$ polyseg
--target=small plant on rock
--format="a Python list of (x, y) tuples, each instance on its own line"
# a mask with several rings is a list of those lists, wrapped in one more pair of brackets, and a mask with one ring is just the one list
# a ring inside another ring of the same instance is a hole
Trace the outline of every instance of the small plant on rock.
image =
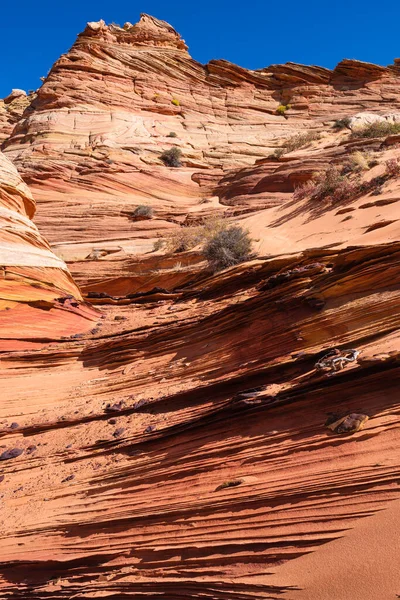
[(298, 134), (287, 139), (283, 142), (282, 146), (276, 149), (271, 157), (278, 159), (285, 154), (297, 150), (306, 146), (312, 142), (320, 139), (320, 134), (315, 131), (306, 131), (308, 132)]
[(333, 123), (333, 128), (340, 130), (345, 129), (345, 128), (350, 129), (351, 118), (348, 116), (345, 117), (340, 119), (335, 120), (334, 125)]
[(180, 103), (178, 99), (174, 98), (171, 101), (173, 105), (179, 107), (180, 105)]
[(284, 143), (284, 147), (286, 148), (286, 152), (291, 152), (295, 150), (299, 149), (309, 144), (313, 141), (316, 141), (320, 139), (320, 133), (313, 131), (309, 131), (307, 132), (298, 134), (287, 139)]
[(279, 160), (286, 152), (286, 149), (283, 147), (278, 147), (280, 148), (276, 148), (270, 158), (274, 158)]
[(173, 131), (172, 131), (166, 136), (171, 138), (175, 138), (177, 137), (177, 133)]
[(153, 245), (153, 251), (156, 252), (162, 249), (165, 243), (165, 241), (164, 240), (160, 238), (161, 239), (156, 240)]
[(182, 166), (181, 160), (182, 152), (178, 147), (174, 146), (173, 147), (163, 152), (160, 157), (163, 162), (166, 166), (173, 167), (177, 168)]
[(370, 154), (359, 151), (356, 151), (350, 155), (349, 165), (352, 172), (357, 172), (365, 170), (369, 170), (372, 162), (372, 158)]
[(140, 205), (134, 210), (133, 215), (134, 218), (147, 219), (151, 219), (153, 216), (154, 212), (153, 208), (147, 205)]
[(278, 106), (276, 110), (277, 114), (282, 116), (286, 116), (285, 114), (287, 110), (291, 108), (290, 104), (286, 105), (282, 104)]
[(311, 179), (311, 180), (297, 186), (294, 191), (293, 196), (294, 200), (302, 200), (307, 197), (311, 196), (313, 192), (314, 192), (316, 187), (316, 183), (315, 179)]
[(357, 128), (353, 130), (351, 136), (355, 138), (376, 138), (383, 137), (400, 133), (400, 122), (393, 123), (388, 121), (378, 121), (373, 123)]
[(386, 161), (385, 166), (386, 167), (385, 172), (388, 176), (393, 177), (399, 175), (400, 175), (400, 159), (398, 158), (393, 158)]
[(204, 248), (204, 254), (210, 266), (214, 271), (218, 271), (246, 261), (250, 259), (252, 255), (251, 250), (252, 243), (248, 232), (239, 226), (232, 226), (215, 234), (207, 243)]
[(360, 190), (360, 185), (353, 181), (342, 175), (336, 166), (332, 166), (323, 173), (317, 174), (314, 179), (295, 189), (294, 198), (298, 200), (308, 197), (312, 200), (318, 200), (329, 199), (336, 203), (356, 195)]

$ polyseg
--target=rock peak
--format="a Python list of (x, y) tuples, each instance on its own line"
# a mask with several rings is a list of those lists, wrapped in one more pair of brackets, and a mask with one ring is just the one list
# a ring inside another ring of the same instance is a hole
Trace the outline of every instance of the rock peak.
[(168, 23), (145, 13), (141, 13), (139, 21), (135, 24), (127, 22), (122, 26), (115, 24), (107, 25), (104, 20), (88, 23), (86, 28), (79, 38), (96, 37), (104, 41), (112, 41), (114, 37), (118, 42), (126, 43), (137, 46), (159, 47), (170, 48), (187, 51), (188, 47), (177, 31)]

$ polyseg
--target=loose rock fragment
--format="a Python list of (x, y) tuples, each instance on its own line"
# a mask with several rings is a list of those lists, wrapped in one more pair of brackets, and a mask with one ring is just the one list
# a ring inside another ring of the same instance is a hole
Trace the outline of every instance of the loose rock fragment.
[(104, 410), (106, 411), (104, 412), (120, 412), (123, 408), (124, 403), (122, 400), (117, 403), (112, 404), (107, 404)]
[(154, 425), (149, 425), (144, 431), (144, 433), (151, 433), (156, 430), (156, 426)]
[(3, 452), (0, 456), (0, 460), (7, 460), (15, 458), (19, 456), (24, 453), (23, 449), (17, 448), (12, 448), (14, 449), (7, 450)]
[(345, 368), (348, 364), (356, 361), (360, 353), (357, 349), (340, 350), (335, 348), (316, 362), (315, 367), (316, 371), (330, 372), (332, 373), (337, 372)]
[(352, 413), (342, 417), (332, 422), (331, 419), (332, 417), (327, 421), (326, 426), (330, 429), (336, 433), (341, 434), (349, 434), (354, 433), (362, 429), (366, 423), (369, 419), (368, 415), (361, 413)]
[(113, 436), (115, 438), (121, 437), (125, 431), (125, 428), (119, 428), (114, 431)]

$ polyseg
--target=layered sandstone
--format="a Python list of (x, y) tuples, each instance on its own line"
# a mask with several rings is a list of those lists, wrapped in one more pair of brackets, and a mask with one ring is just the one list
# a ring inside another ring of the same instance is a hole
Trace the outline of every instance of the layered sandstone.
[[(0, 593), (6, 598), (193, 598), (241, 600), (374, 600), (396, 596), (399, 563), (393, 534), (400, 522), (398, 474), (400, 341), (399, 332), (400, 176), (386, 164), (400, 159), (397, 136), (361, 140), (331, 127), (334, 119), (348, 116), (355, 125), (378, 119), (395, 121), (400, 110), (400, 61), (387, 68), (345, 59), (333, 70), (289, 63), (251, 72), (222, 60), (202, 65), (193, 60), (179, 34), (166, 23), (144, 14), (137, 25), (116, 26), (90, 22), (67, 54), (62, 55), (2, 146), (38, 200), (36, 221), (55, 255), (29, 220), (35, 209), (30, 193), (6, 158), (2, 197), (6, 205), (3, 251), (6, 259), (24, 264), (6, 266), (1, 319), (23, 310), (23, 318), (13, 319), (13, 341), (3, 348), (1, 377), (8, 392), (0, 408), (2, 442), (0, 484), (3, 506), (0, 528)], [(249, 229), (256, 254), (253, 260), (216, 274), (209, 272), (199, 247), (183, 252), (153, 248), (153, 242), (207, 218), (221, 217)], [(344, 200), (299, 198), (295, 188), (331, 167), (347, 168), (357, 150), (372, 163), (348, 173), (355, 193)], [(271, 155), (290, 136), (310, 130), (321, 135), (289, 153)], [(167, 168), (160, 160), (161, 151), (177, 144), (183, 151), (183, 167)], [(85, 298), (102, 311), (89, 333), (80, 334), (96, 313), (84, 303), (62, 260), (67, 263)], [(333, 356), (356, 356), (340, 370), (318, 367), (334, 347)], [(136, 221), (132, 211), (142, 203), (155, 209), (152, 219)], [(17, 346), (15, 342), (34, 338), (38, 344)], [(345, 421), (354, 427), (340, 430), (332, 424)], [(277, 106), (291, 106), (280, 115)], [(19, 298), (9, 297), (15, 285)], [(50, 315), (60, 315), (53, 327)]]
[(70, 276), (66, 264), (54, 254), (31, 220), (35, 211), (35, 202), (27, 186), (21, 179), (15, 168), (5, 156), (0, 153), (0, 265), (1, 271), (0, 294), (0, 346), (3, 350), (21, 343), (20, 340), (31, 340), (50, 339), (57, 335), (73, 334), (89, 328), (94, 317), (93, 310), (84, 307), (80, 292)]
[[(296, 64), (274, 65), (258, 71), (249, 71), (222, 60), (201, 65), (190, 57), (185, 43), (171, 26), (144, 14), (137, 25), (108, 26), (103, 22), (89, 23), (70, 50), (56, 62), (36, 97), (4, 146), (4, 151), (15, 163), (34, 193), (38, 203), (37, 224), (59, 255), (71, 264), (80, 282), (98, 280), (90, 274), (100, 269), (102, 279), (118, 280), (129, 272), (138, 255), (151, 251), (155, 241), (187, 221), (188, 215), (200, 218), (209, 213), (209, 205), (200, 202), (215, 197), (213, 209), (229, 215), (238, 211), (226, 211), (224, 198), (218, 196), (220, 185), (233, 168), (252, 166), (256, 160), (263, 160), (289, 137), (305, 130), (320, 132), (323, 138), (316, 148), (328, 148), (327, 158), (340, 149), (341, 136), (327, 136), (333, 119), (368, 111), (374, 113), (400, 112), (400, 104), (397, 92), (400, 76), (398, 64), (385, 68), (358, 61), (344, 60), (333, 70)], [(254, 185), (257, 193), (246, 199), (240, 186), (230, 189), (230, 203), (244, 205), (248, 212), (283, 203), (293, 190), (293, 179), (278, 162), (263, 166), (263, 180), (275, 179), (275, 185)], [(161, 151), (177, 145), (183, 152), (183, 168), (178, 171), (164, 166), (160, 160)], [(133, 222), (132, 213), (140, 203), (156, 209), (153, 221)], [(103, 255), (101, 267), (87, 259), (100, 251)], [(282, 116), (276, 112), (280, 104), (290, 107)], [(139, 291), (133, 283), (127, 291)], [(309, 169), (319, 166), (309, 162)]]

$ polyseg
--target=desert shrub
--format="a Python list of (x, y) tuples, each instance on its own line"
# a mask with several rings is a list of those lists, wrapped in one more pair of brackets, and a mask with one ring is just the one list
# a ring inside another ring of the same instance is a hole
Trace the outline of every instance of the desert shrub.
[(326, 172), (317, 174), (315, 179), (310, 181), (296, 189), (294, 193), (294, 199), (299, 200), (308, 197), (313, 200), (320, 200), (328, 198), (334, 202), (338, 202), (349, 198), (357, 194), (360, 188), (359, 184), (342, 175), (337, 167), (331, 166)]
[(172, 131), (166, 136), (171, 138), (175, 138), (177, 137), (177, 133), (173, 131)]
[(180, 103), (178, 99), (174, 98), (171, 101), (173, 105), (178, 106), (180, 106)]
[(340, 130), (346, 128), (350, 128), (351, 118), (347, 116), (343, 118), (335, 120), (334, 125), (333, 123), (333, 128)]
[(166, 166), (173, 167), (181, 167), (182, 165), (181, 161), (182, 151), (178, 147), (174, 146), (169, 149), (163, 152), (160, 157), (163, 162)]
[(269, 157), (279, 159), (286, 153), (286, 149), (283, 147), (278, 147), (280, 148), (276, 148), (272, 155)]
[(219, 485), (215, 490), (216, 491), (220, 491), (224, 489), (232, 487), (236, 487), (244, 483), (244, 479), (234, 479), (225, 482)]
[(295, 189), (293, 195), (294, 200), (301, 200), (307, 197), (312, 195), (312, 194), (315, 190), (316, 184), (315, 180), (310, 180), (302, 184), (298, 185)]
[(167, 249), (172, 252), (182, 252), (187, 251), (201, 244), (204, 245), (219, 232), (227, 229), (228, 223), (224, 218), (218, 217), (210, 217), (204, 221), (201, 225), (189, 227), (182, 227), (172, 233), (167, 240)]
[(147, 205), (140, 205), (134, 210), (133, 215), (133, 217), (139, 217), (145, 219), (149, 219), (153, 217), (154, 212), (153, 208)]
[(350, 165), (352, 171), (357, 171), (368, 170), (372, 161), (372, 158), (370, 154), (359, 151), (355, 151), (355, 152), (351, 154), (349, 159)]
[(347, 178), (341, 175), (337, 167), (331, 165), (325, 173), (321, 174), (316, 183), (317, 185), (312, 197), (316, 199), (321, 199), (329, 197), (336, 202), (350, 197), (354, 191), (354, 183)]
[(386, 121), (379, 121), (381, 122), (376, 122), (357, 128), (353, 130), (351, 136), (355, 138), (372, 138), (383, 137), (394, 134), (400, 133), (400, 122), (393, 123)]
[(286, 111), (291, 108), (290, 104), (286, 105), (281, 104), (281, 105), (278, 106), (276, 110), (277, 114), (282, 115), (280, 116), (285, 116)]
[(156, 240), (153, 245), (153, 251), (158, 251), (162, 249), (165, 243), (165, 241), (164, 240), (160, 238), (161, 239)]
[(284, 143), (284, 147), (286, 148), (286, 152), (291, 152), (307, 145), (313, 141), (316, 141), (320, 139), (320, 134), (314, 131), (310, 131), (298, 134), (287, 139)]
[(385, 162), (385, 173), (390, 177), (399, 175), (400, 173), (400, 160), (397, 158), (393, 158), (388, 160)]
[(342, 180), (337, 183), (336, 187), (329, 192), (328, 195), (333, 202), (336, 203), (350, 198), (356, 196), (359, 191), (359, 187), (357, 183), (347, 178), (343, 178)]
[(167, 250), (171, 252), (184, 252), (189, 250), (200, 244), (203, 238), (200, 227), (181, 227), (170, 235), (166, 241), (167, 245)]
[(313, 131), (309, 131), (307, 132), (298, 134), (287, 139), (283, 142), (282, 146), (276, 149), (271, 157), (279, 158), (283, 155), (306, 146), (313, 141), (316, 141), (320, 139), (320, 133)]
[(206, 258), (210, 266), (214, 271), (218, 271), (251, 259), (251, 240), (247, 231), (239, 226), (232, 226), (215, 234), (206, 244), (203, 251)]

